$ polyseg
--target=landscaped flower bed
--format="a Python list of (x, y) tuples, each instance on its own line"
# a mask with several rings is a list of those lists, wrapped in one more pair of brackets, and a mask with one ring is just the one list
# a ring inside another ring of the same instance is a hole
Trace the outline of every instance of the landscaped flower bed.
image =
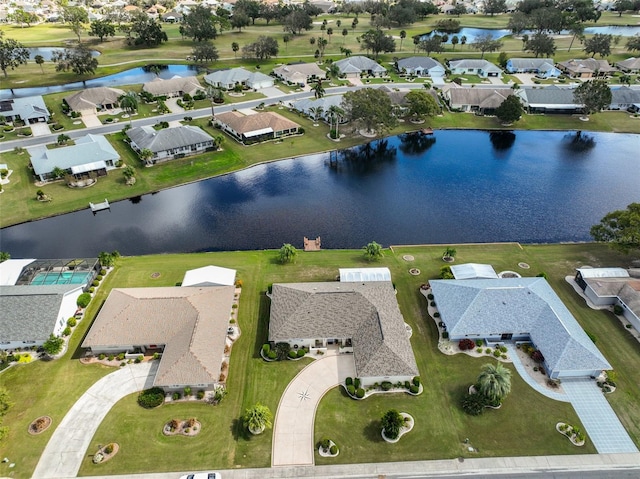
[(177, 435), (194, 436), (200, 432), (201, 428), (201, 423), (194, 418), (190, 418), (186, 420), (181, 420), (173, 419), (164, 425), (163, 430), (163, 434), (169, 436)]
[(28, 430), (30, 434), (35, 435), (42, 433), (50, 427), (52, 423), (51, 417), (47, 416), (41, 416), (32, 422), (29, 426)]
[(556, 430), (567, 437), (575, 446), (583, 446), (586, 440), (585, 435), (578, 428), (563, 422), (556, 423)]

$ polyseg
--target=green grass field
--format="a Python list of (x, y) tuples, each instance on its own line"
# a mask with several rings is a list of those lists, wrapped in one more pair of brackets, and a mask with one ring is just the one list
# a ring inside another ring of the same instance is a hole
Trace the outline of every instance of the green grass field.
[[(259, 357), (259, 349), (267, 338), (269, 302), (263, 293), (271, 282), (334, 281), (339, 267), (359, 267), (368, 265), (359, 250), (326, 250), (315, 253), (299, 253), (294, 264), (278, 265), (275, 251), (256, 251), (149, 256), (120, 258), (118, 267), (104, 281), (84, 320), (72, 337), (72, 349), (63, 359), (14, 367), (0, 374), (0, 384), (9, 390), (16, 404), (4, 420), (11, 432), (0, 448), (0, 455), (18, 459), (14, 477), (29, 477), (52, 431), (33, 437), (27, 433), (27, 425), (39, 415), (52, 415), (56, 426), (80, 394), (111, 369), (79, 364), (77, 346), (111, 287), (171, 286), (182, 280), (185, 270), (209, 264), (235, 268), (244, 283), (237, 321), (243, 333), (232, 349), (227, 396), (218, 407), (194, 403), (170, 404), (151, 411), (139, 409), (132, 394), (118, 403), (102, 423), (87, 454), (92, 454), (100, 443), (118, 442), (121, 452), (111, 461), (95, 467), (87, 456), (80, 475), (122, 474), (146, 471), (248, 467), (266, 467), (270, 464), (271, 434), (249, 437), (238, 422), (244, 410), (259, 401), (276, 410), (281, 393), (305, 362), (264, 363)], [(426, 304), (418, 289), (421, 283), (438, 275), (443, 249), (442, 245), (388, 248), (378, 265), (391, 268), (401, 312), (413, 329), (412, 343), (426, 392), (416, 398), (403, 394), (379, 395), (360, 402), (347, 399), (339, 389), (331, 390), (320, 403), (316, 419), (316, 441), (327, 435), (341, 446), (337, 459), (315, 458), (318, 464), (467, 457), (595, 453), (590, 440), (584, 448), (575, 448), (553, 428), (558, 420), (581, 425), (570, 405), (549, 400), (530, 389), (514, 371), (512, 391), (501, 409), (476, 417), (465, 416), (459, 408), (460, 398), (487, 359), (443, 355), (436, 349), (437, 331), (434, 322), (426, 316)], [(630, 260), (599, 244), (549, 245), (486, 244), (457, 246), (456, 263), (473, 262), (491, 263), (497, 271), (518, 269), (519, 261), (531, 264), (530, 275), (546, 272), (552, 286), (586, 330), (596, 336), (598, 346), (618, 373), (618, 390), (608, 398), (636, 444), (640, 444), (640, 370), (636, 367), (640, 346), (611, 313), (589, 309), (564, 280), (577, 266), (626, 266)], [(382, 442), (378, 433), (381, 414), (392, 407), (412, 414), (416, 420), (416, 428), (393, 447)], [(160, 429), (167, 420), (195, 417), (202, 423), (202, 433), (192, 438), (163, 436)], [(462, 443), (466, 437), (479, 452), (469, 454)], [(408, 274), (410, 266), (422, 270), (418, 277)], [(411, 264), (401, 259), (406, 253), (416, 257)]]

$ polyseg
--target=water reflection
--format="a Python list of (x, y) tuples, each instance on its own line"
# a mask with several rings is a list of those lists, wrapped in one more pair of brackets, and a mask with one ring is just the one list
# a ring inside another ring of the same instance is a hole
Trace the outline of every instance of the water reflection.
[(507, 150), (511, 148), (515, 142), (516, 136), (513, 131), (490, 131), (489, 135), (491, 143), (494, 149), (499, 151), (502, 150)]
[(563, 143), (565, 148), (573, 152), (579, 153), (584, 151), (590, 150), (596, 146), (596, 141), (594, 136), (590, 134), (583, 133), (582, 131), (577, 131), (574, 133), (565, 134)]
[(415, 157), (421, 155), (434, 145), (436, 141), (435, 135), (429, 135), (418, 132), (413, 132), (400, 135), (399, 138), (401, 142), (399, 148), (401, 152), (408, 156)]
[(374, 141), (368, 142), (362, 145), (349, 149), (341, 151), (338, 156), (342, 159), (342, 166), (349, 171), (354, 172), (365, 173), (377, 171), (386, 164), (396, 161), (397, 147), (389, 145), (389, 139), (381, 139)]

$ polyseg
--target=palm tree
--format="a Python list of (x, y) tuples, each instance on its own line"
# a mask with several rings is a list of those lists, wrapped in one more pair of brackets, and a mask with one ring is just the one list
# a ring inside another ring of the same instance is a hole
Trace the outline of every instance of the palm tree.
[(330, 63), (332, 64), (328, 67), (327, 72), (328, 73), (330, 78), (334, 79), (338, 78), (340, 74), (340, 70), (338, 65), (334, 63)]
[(45, 61), (43, 56), (41, 55), (37, 55), (34, 57), (35, 63), (39, 65), (41, 69), (41, 72), (44, 73), (43, 68), (42, 66)]
[(147, 148), (140, 150), (139, 155), (140, 159), (146, 164), (152, 157), (153, 159), (154, 153), (149, 149)]
[(365, 257), (370, 261), (377, 260), (383, 256), (382, 247), (381, 245), (374, 241), (369, 243), (363, 247)]
[(214, 102), (223, 98), (223, 94), (222, 90), (211, 85), (209, 85), (206, 90), (205, 93), (208, 99), (210, 100), (211, 104), (212, 117), (215, 118), (214, 109)]
[(311, 107), (310, 106), (309, 111), (312, 115), (315, 125), (313, 126), (317, 126), (317, 122), (318, 118), (322, 113), (324, 111), (323, 107), (319, 106), (317, 107)]
[(481, 394), (494, 403), (500, 403), (509, 393), (511, 389), (511, 372), (500, 363), (494, 365), (488, 363), (482, 366), (482, 371), (478, 377), (477, 382), (480, 395)]
[(232, 50), (234, 53), (234, 57), (237, 57), (237, 52), (239, 51), (240, 47), (238, 43), (236, 42), (232, 42)]
[(338, 130), (340, 118), (345, 114), (345, 111), (337, 105), (332, 105), (329, 109), (330, 117), (331, 121), (330, 122), (330, 130), (333, 123), (334, 118), (335, 120), (335, 124), (336, 138), (339, 138), (339, 134)]
[(404, 418), (396, 409), (391, 409), (386, 412), (383, 416), (381, 420), (382, 425), (385, 436), (390, 439), (397, 439), (400, 433), (401, 428), (404, 424)]
[(401, 42), (400, 43), (400, 51), (402, 51), (402, 46), (403, 42), (407, 35), (406, 31), (405, 30), (401, 30), (399, 35), (400, 37)]
[(322, 85), (322, 81), (323, 80), (319, 79), (312, 89), (314, 93), (315, 98), (318, 99), (323, 97), (325, 93), (325, 91)]
[(269, 408), (257, 402), (255, 405), (245, 411), (243, 418), (243, 424), (254, 434), (258, 434), (268, 427), (268, 428), (272, 427), (272, 414)]
[(463, 47), (467, 42), (467, 37), (463, 35), (463, 36), (460, 37), (460, 42)]
[(281, 264), (287, 263), (292, 261), (297, 253), (297, 249), (289, 243), (285, 243), (279, 250), (278, 258)]
[(70, 138), (68, 135), (64, 134), (60, 134), (57, 138), (57, 144), (60, 145), (66, 144), (70, 139)]
[(129, 117), (130, 124), (131, 126), (131, 118), (133, 114), (137, 111), (138, 107), (138, 101), (136, 93), (132, 91), (128, 91), (120, 99), (120, 106), (124, 111), (128, 113)]

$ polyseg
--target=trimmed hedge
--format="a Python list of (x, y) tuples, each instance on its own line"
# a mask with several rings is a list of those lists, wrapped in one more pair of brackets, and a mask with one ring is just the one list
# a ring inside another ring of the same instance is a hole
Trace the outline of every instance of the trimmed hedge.
[(163, 389), (158, 387), (154, 387), (149, 389), (143, 390), (138, 396), (137, 403), (142, 407), (147, 409), (151, 409), (160, 406), (164, 401), (165, 394)]
[(381, 385), (381, 389), (384, 391), (389, 391), (393, 386), (391, 382), (387, 381), (383, 381)]
[(77, 306), (81, 307), (82, 308), (86, 308), (90, 302), (91, 300), (91, 295), (88, 293), (83, 293), (78, 297), (77, 302)]

